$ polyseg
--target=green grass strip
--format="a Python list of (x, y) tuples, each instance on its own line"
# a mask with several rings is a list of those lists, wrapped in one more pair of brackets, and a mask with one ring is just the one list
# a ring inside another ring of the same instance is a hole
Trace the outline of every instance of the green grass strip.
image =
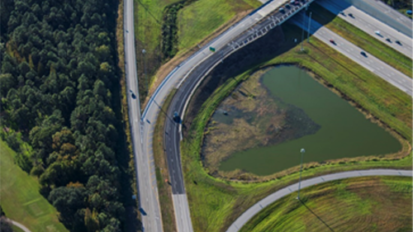
[[(225, 231), (232, 222), (253, 204), (273, 192), (289, 184), (294, 183), (298, 180), (299, 165), (284, 172), (263, 178), (264, 182), (247, 184), (239, 182), (223, 180), (210, 176), (203, 167), (199, 156), (203, 138), (204, 129), (210, 117), (219, 103), (234, 89), (238, 82), (249, 76), (253, 70), (268, 65), (273, 65), (281, 63), (294, 63), (312, 70), (337, 88), (370, 112), (376, 117), (392, 127), (411, 141), (411, 101), (409, 96), (330, 48), (326, 48), (323, 43), (314, 38), (310, 38), (311, 44), (307, 44), (305, 53), (298, 52), (299, 45), (292, 45), (294, 38), (299, 38), (301, 31), (294, 26), (288, 25), (283, 29), (286, 36), (285, 43), (280, 46), (292, 47), (292, 49), (263, 64), (257, 66), (241, 75), (229, 80), (217, 89), (214, 93), (202, 106), (193, 122), (187, 137), (181, 143), (182, 166), (185, 179), (185, 186), (187, 191), (194, 231)], [(407, 169), (412, 167), (412, 158), (411, 154), (405, 158), (392, 161), (379, 159), (363, 158), (359, 160), (352, 160), (345, 162), (306, 166), (303, 172), (303, 178), (307, 178), (334, 172), (358, 169), (381, 168), (386, 167)], [(404, 141), (404, 149), (408, 147), (408, 142)]]

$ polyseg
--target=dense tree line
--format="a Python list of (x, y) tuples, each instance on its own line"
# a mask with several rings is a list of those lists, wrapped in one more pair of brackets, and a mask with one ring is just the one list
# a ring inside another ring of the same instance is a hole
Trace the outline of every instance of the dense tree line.
[(412, 7), (412, 1), (410, 0), (380, 0), (391, 6), (395, 9), (411, 9)]
[(59, 211), (62, 222), (72, 231), (120, 231), (124, 209), (120, 199), (120, 171), (115, 150), (118, 133), (114, 126), (118, 123), (113, 110), (113, 86), (118, 85), (119, 81), (115, 71), (114, 25), (117, 5), (117, 0), (1, 0), (1, 48), (0, 56), (1, 66), (0, 81), (2, 133), (8, 132), (4, 137), (11, 147), (18, 151), (22, 148), (18, 141), (24, 140), (32, 147), (30, 158), (20, 154), (19, 165), (28, 172), (39, 177), (42, 188), (42, 192)]

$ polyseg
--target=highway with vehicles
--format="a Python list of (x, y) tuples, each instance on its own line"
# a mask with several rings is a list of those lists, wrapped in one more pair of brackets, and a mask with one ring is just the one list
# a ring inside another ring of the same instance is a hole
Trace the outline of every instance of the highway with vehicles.
[[(311, 32), (314, 36), (338, 51), (387, 81), (397, 87), (401, 90), (412, 96), (412, 79), (399, 72), (393, 68), (354, 45), (327, 29), (323, 27), (313, 20), (311, 22)], [(375, 170), (353, 171), (330, 174), (328, 175), (317, 177), (302, 181), (301, 186), (303, 188), (329, 181), (341, 179), (350, 178), (361, 176), (375, 176), (382, 175), (405, 176), (412, 177), (412, 170), (389, 170), (383, 169), (381, 170)], [(235, 232), (240, 230), (247, 222), (264, 208), (283, 197), (298, 190), (298, 183), (296, 183), (279, 190), (258, 202), (240, 216), (236, 220), (228, 229), (227, 232)], [(300, 13), (301, 18), (297, 17), (291, 20), (301, 27), (307, 29), (307, 25), (302, 25), (304, 13)], [(411, 39), (406, 38), (405, 44), (411, 45)], [(308, 23), (308, 16), (303, 20)], [(383, 27), (377, 27), (383, 30), (387, 26)], [(403, 37), (398, 32), (397, 36)], [(354, 12), (353, 10), (345, 13)]]
[[(373, 73), (382, 78), (402, 91), (412, 96), (412, 79), (379, 59), (364, 51), (360, 48), (349, 42), (335, 33), (328, 29), (324, 27), (316, 21), (312, 20), (310, 32), (313, 36), (322, 41), (332, 48), (336, 50)], [(308, 17), (302, 12), (291, 20), (295, 23), (295, 24), (307, 30), (308, 28)], [(303, 15), (305, 18), (305, 24), (303, 27)], [(334, 42), (329, 41), (333, 40)]]
[[(142, 155), (153, 161), (152, 141), (155, 124), (157, 118), (161, 112), (160, 107), (173, 88), (179, 88), (172, 101), (171, 106), (164, 116), (168, 118), (165, 125), (165, 148), (173, 195), (172, 197), (173, 201), (175, 216), (178, 231), (193, 231), (190, 215), (188, 202), (185, 191), (183, 175), (181, 168), (180, 149), (180, 126), (172, 118), (175, 111), (182, 116), (184, 111), (186, 99), (188, 99), (198, 82), (211, 67), (221, 61), (225, 56), (258, 38), (263, 35), (276, 26), (289, 18), (303, 6), (302, 2), (311, 2), (314, 0), (302, 0), (300, 4), (286, 8), (282, 13), (275, 11), (279, 18), (275, 17), (270, 19), (262, 20), (266, 16), (272, 13), (286, 2), (285, 0), (273, 0), (262, 7), (252, 12), (245, 18), (230, 28), (175, 68), (163, 81), (151, 97), (142, 116), (141, 139), (142, 137)], [(211, 51), (210, 47), (214, 48), (215, 52)], [(251, 27), (258, 23), (253, 29)]]
[[(126, 0), (125, 5), (125, 64), (128, 92), (129, 116), (136, 169), (140, 208), (143, 226), (145, 231), (163, 231), (161, 218), (156, 179), (152, 146), (153, 136), (156, 121), (159, 114), (168, 118), (165, 125), (164, 144), (167, 157), (175, 216), (178, 231), (193, 231), (187, 198), (186, 196), (180, 156), (181, 124), (174, 121), (173, 116), (176, 111), (182, 119), (191, 95), (204, 76), (216, 65), (236, 50), (264, 35), (270, 30), (288, 19), (302, 8), (304, 4), (285, 6), (286, 0), (275, 0), (268, 2), (231, 27), (176, 67), (161, 83), (150, 98), (144, 112), (140, 116), (140, 110), (135, 55), (133, 17), (133, 0)], [(171, 102), (170, 106), (166, 112), (160, 110), (162, 105), (169, 94), (174, 88), (178, 89)], [(367, 67), (372, 70), (369, 65), (377, 65), (369, 60), (365, 62)], [(284, 9), (281, 13), (276, 9), (283, 5)], [(307, 0), (299, 2), (311, 2), (314, 0)], [(406, 91), (411, 93), (411, 88)], [(344, 41), (337, 41), (344, 44)], [(377, 71), (384, 72), (382, 69)]]
[(412, 20), (407, 17), (379, 0), (343, 0), (353, 5), (359, 9), (370, 15), (393, 28), (394, 28), (403, 33), (412, 39)]
[[(327, 9), (331, 12), (347, 22), (355, 26), (361, 30), (374, 37), (382, 42), (388, 46), (398, 51), (403, 54), (412, 59), (412, 38), (391, 27), (354, 6), (351, 5), (345, 1), (327, 0), (319, 0), (314, 2), (322, 6)], [(408, 20), (412, 23), (412, 21), (406, 17), (402, 16)], [(388, 12), (395, 11), (395, 10), (392, 9)], [(390, 42), (385, 40), (390, 38)], [(377, 34), (376, 32), (381, 32)], [(399, 41), (400, 43), (395, 42)], [(411, 33), (411, 26), (410, 31)]]
[(127, 95), (131, 136), (135, 167), (139, 204), (139, 209), (141, 213), (141, 219), (144, 231), (162, 231), (162, 222), (158, 197), (156, 178), (153, 163), (153, 158), (148, 157), (143, 151), (141, 130), (140, 128), (143, 123), (141, 121), (141, 111), (139, 99), (137, 72), (136, 66), (134, 28), (133, 0), (126, 0), (124, 3), (124, 39), (125, 61), (125, 71), (127, 90)]
[[(301, 181), (301, 189), (315, 185), (325, 183), (325, 182), (349, 178), (361, 177), (370, 176), (399, 176), (412, 177), (412, 170), (405, 170), (383, 169), (372, 169), (370, 170), (358, 170), (352, 171), (342, 172), (320, 176), (308, 179)], [(227, 232), (236, 232), (240, 230), (248, 221), (260, 212), (260, 211), (274, 202), (298, 190), (298, 183), (295, 183), (279, 190), (266, 197), (255, 204), (246, 211), (239, 217), (235, 221), (228, 229)]]

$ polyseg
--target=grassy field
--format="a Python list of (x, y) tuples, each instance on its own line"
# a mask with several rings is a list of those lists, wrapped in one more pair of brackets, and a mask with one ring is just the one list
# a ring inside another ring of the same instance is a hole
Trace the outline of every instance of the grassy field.
[[(411, 142), (411, 101), (407, 94), (402, 92), (340, 54), (329, 48), (315, 38), (310, 38), (310, 44), (305, 43), (305, 52), (299, 52), (299, 44), (293, 44), (293, 38), (299, 38), (301, 31), (291, 25), (287, 25), (283, 28), (286, 36), (285, 43), (280, 47), (292, 49), (279, 55), (266, 63), (260, 64), (243, 74), (227, 81), (227, 83), (219, 87), (215, 92), (203, 105), (194, 121), (187, 136), (181, 144), (182, 163), (194, 231), (224, 231), (235, 219), (256, 202), (271, 193), (298, 180), (298, 166), (276, 174), (262, 178), (262, 183), (251, 183), (232, 181), (212, 177), (202, 166), (199, 154), (205, 126), (217, 105), (236, 87), (240, 80), (244, 80), (254, 71), (264, 67), (282, 63), (293, 63), (311, 70), (316, 73), (328, 83), (334, 92), (340, 91), (347, 98), (357, 102), (357, 106), (363, 108), (368, 117), (382, 121)], [(382, 157), (367, 157), (342, 160), (338, 162), (312, 163), (304, 165), (303, 178), (307, 178), (328, 173), (349, 170), (385, 167), (410, 169), (412, 165), (412, 158), (411, 154), (404, 158), (399, 158), (411, 150), (408, 141), (401, 142), (404, 147), (403, 151), (393, 157), (396, 160), (389, 160)], [(248, 179), (250, 174), (242, 174), (239, 179)]]
[(407, 231), (412, 231), (412, 210), (411, 206), (412, 198), (412, 179), (407, 177), (363, 177), (329, 182), (304, 189), (300, 192), (302, 202), (298, 201), (296, 193), (291, 194), (277, 201), (265, 208), (248, 222), (240, 231), (245, 232), (288, 231)]
[[(158, 69), (166, 60), (162, 53), (161, 45), (162, 43), (162, 28), (164, 24), (164, 16), (165, 10), (169, 5), (182, 1), (180, 0), (134, 0), (134, 6), (135, 16), (134, 20), (137, 56), (136, 57), (140, 89), (141, 101), (143, 102), (149, 88), (155, 88), (153, 83), (158, 84), (157, 78), (155, 74)], [(257, 0), (198, 0), (192, 2), (179, 11), (176, 22), (178, 30), (178, 40), (177, 38), (178, 55), (183, 55), (187, 52), (189, 52), (191, 47), (204, 40), (214, 31), (226, 24), (231, 22), (235, 17), (245, 11), (249, 11), (257, 7), (262, 4)], [(146, 52), (144, 56), (142, 52), (144, 48)], [(145, 65), (147, 75), (144, 75)]]
[(348, 23), (342, 19), (331, 13), (331, 12), (317, 4), (312, 4), (309, 10), (313, 12), (312, 18), (326, 27), (357, 46), (400, 71), (409, 77), (412, 77), (412, 61), (410, 58), (388, 46), (382, 42), (354, 26)]
[(198, 0), (179, 12), (178, 22), (179, 34), (179, 49), (182, 50), (189, 48), (196, 45), (205, 37), (206, 37), (219, 27), (220, 25), (224, 24), (236, 15), (237, 13), (250, 10), (258, 7), (262, 4), (256, 0)]
[(0, 182), (1, 180), (0, 189), (0, 203), (7, 217), (18, 222), (23, 224), (33, 232), (40, 232), (69, 231), (58, 221), (58, 213), (54, 207), (39, 193), (40, 186), (35, 177), (30, 176), (13, 163), (13, 158), (16, 154), (10, 149), (5, 142), (0, 140)]

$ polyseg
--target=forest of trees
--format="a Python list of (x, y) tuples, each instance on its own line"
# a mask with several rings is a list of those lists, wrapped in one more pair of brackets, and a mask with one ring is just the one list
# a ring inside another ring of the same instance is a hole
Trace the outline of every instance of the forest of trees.
[[(114, 34), (118, 1), (112, 0), (1, 0), (1, 26), (0, 57), (1, 69), (0, 78), (1, 110), (0, 115), (2, 136), (18, 154), (16, 161), (27, 172), (38, 177), (42, 187), (41, 192), (60, 212), (60, 219), (70, 231), (96, 231), (115, 232), (121, 230), (125, 210), (121, 200), (121, 169), (116, 149), (119, 133), (117, 129), (120, 123), (114, 111), (114, 105), (119, 104), (113, 96), (113, 92), (119, 84), (119, 78), (116, 67), (115, 38)], [(22, 142), (31, 146), (29, 155), (22, 152)]]
[(382, 1), (396, 9), (411, 9), (412, 7), (412, 1), (410, 0), (382, 0)]

